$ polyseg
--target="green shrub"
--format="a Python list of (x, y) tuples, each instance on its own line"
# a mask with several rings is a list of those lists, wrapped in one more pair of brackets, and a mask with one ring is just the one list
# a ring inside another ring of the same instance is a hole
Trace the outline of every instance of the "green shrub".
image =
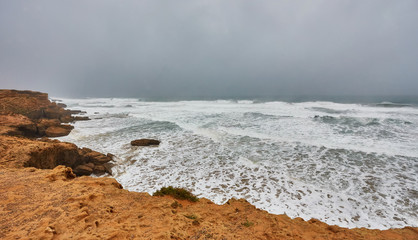
[(153, 196), (162, 196), (169, 195), (177, 199), (184, 200), (188, 200), (192, 202), (197, 202), (198, 200), (198, 198), (190, 192), (188, 190), (181, 188), (175, 188), (171, 186), (167, 187), (163, 187), (159, 190), (154, 193)]
[(254, 225), (254, 223), (249, 221), (248, 220), (247, 218), (246, 221), (243, 223), (241, 224), (246, 227), (250, 227), (250, 226)]

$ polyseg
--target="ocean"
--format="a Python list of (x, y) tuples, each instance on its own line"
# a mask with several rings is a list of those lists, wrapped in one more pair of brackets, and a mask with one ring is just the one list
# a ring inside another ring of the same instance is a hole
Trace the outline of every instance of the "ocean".
[[(91, 120), (75, 122), (75, 129), (67, 136), (58, 139), (67, 141), (105, 153), (116, 155), (113, 176), (127, 190), (152, 193), (164, 186), (184, 187), (198, 196), (207, 198), (221, 205), (231, 198), (244, 198), (257, 207), (275, 214), (286, 214), (291, 217), (315, 218), (327, 223), (349, 228), (362, 227), (377, 229), (399, 228), (406, 226), (418, 227), (418, 106), (386, 102), (378, 104), (340, 103), (319, 101), (299, 102), (235, 100), (187, 101), (145, 101), (140, 99), (112, 98), (90, 98), (86, 99), (60, 99), (70, 108), (84, 111)], [(161, 140), (160, 147), (132, 147), (129, 141), (141, 138), (151, 138)]]

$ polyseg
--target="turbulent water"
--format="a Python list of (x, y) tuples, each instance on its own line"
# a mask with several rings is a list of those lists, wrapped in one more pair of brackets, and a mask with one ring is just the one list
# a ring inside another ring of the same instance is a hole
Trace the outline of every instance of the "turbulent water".
[[(418, 107), (388, 103), (376, 104), (343, 104), (328, 102), (304, 102), (300, 103), (237, 101), (202, 101), (148, 102), (135, 99), (63, 99), (69, 108), (83, 110), (92, 120), (75, 123), (75, 128), (70, 135), (61, 139), (103, 152), (115, 153), (117, 166), (113, 168), (114, 177), (128, 190), (152, 193), (163, 186), (173, 185), (187, 188), (200, 197), (205, 197), (220, 204), (231, 198), (244, 198), (257, 207), (276, 214), (286, 213), (289, 217), (316, 218), (327, 223), (347, 227), (362, 227), (384, 229), (418, 225)], [(154, 138), (163, 141), (159, 147), (131, 147), (130, 141), (139, 138)]]

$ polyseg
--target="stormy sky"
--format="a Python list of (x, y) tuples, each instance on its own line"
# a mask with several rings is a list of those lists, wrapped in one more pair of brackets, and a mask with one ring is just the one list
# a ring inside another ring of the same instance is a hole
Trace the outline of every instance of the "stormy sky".
[(173, 97), (181, 98), (291, 96), (337, 96), (418, 95), (418, 0), (318, 0), (314, 1), (274, 0), (178, 0), (100, 0), (42, 1), (0, 0), (0, 88), (30, 89), (47, 92), (54, 96), (73, 97)]

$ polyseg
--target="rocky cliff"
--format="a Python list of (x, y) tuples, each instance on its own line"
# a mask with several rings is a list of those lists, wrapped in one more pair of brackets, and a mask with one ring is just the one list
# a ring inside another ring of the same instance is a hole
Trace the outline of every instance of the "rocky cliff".
[(81, 118), (79, 117), (73, 117), (72, 113), (79, 113), (80, 111), (64, 110), (65, 105), (52, 102), (48, 99), (48, 94), (30, 91), (4, 90), (0, 90), (0, 167), (14, 168), (29, 167), (34, 167), (44, 169), (51, 169), (59, 165), (64, 165), (73, 168), (76, 175), (90, 175), (91, 173), (102, 174), (106, 172), (110, 173), (110, 162), (112, 159), (111, 155), (105, 155), (87, 148), (80, 149), (75, 144), (61, 142), (57, 140), (50, 140), (46, 138), (38, 139), (34, 139), (37, 137), (55, 137), (68, 135), (74, 127), (65, 123), (72, 122)]
[(52, 102), (48, 99), (48, 95), (44, 93), (29, 91), (5, 90), (0, 90), (0, 135), (8, 135), (32, 137), (40, 137), (44, 136), (51, 137), (56, 137), (68, 135), (73, 127), (65, 123), (73, 122), (75, 120), (86, 120), (86, 118), (80, 117), (73, 117), (72, 113), (79, 113), (79, 111), (64, 110), (65, 105), (63, 104)]

